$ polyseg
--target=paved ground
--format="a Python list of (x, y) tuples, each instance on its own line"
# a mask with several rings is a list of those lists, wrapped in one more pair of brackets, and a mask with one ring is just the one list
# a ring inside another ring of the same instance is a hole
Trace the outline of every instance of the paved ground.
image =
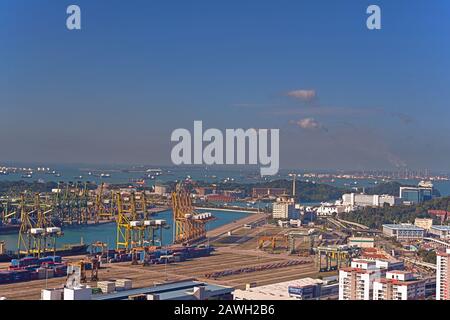
[[(99, 272), (100, 281), (128, 278), (133, 280), (133, 287), (151, 286), (157, 283), (161, 283), (167, 280), (172, 281), (192, 278), (242, 289), (248, 283), (254, 283), (262, 285), (308, 277), (319, 277), (314, 261), (314, 257), (302, 257), (288, 254), (282, 251), (278, 255), (256, 249), (258, 236), (263, 235), (283, 234), (287, 229), (271, 226), (258, 227), (253, 229), (242, 229), (243, 224), (265, 219), (263, 214), (254, 214), (223, 227), (209, 232), (209, 236), (220, 242), (226, 241), (228, 231), (233, 230), (233, 243), (219, 245), (212, 256), (199, 258), (184, 262), (165, 265), (154, 265), (146, 267), (139, 265), (133, 265), (129, 262), (106, 264)], [(46, 287), (50, 288), (61, 287), (65, 284), (65, 278), (54, 278), (46, 280), (38, 280), (29, 282), (0, 285), (0, 295), (10, 299), (39, 299), (41, 290)], [(283, 262), (290, 260), (297, 260), (304, 261), (304, 264), (280, 268), (227, 276), (215, 279), (206, 278), (205, 275), (212, 272)], [(74, 261), (83, 258), (80, 256), (68, 258)], [(6, 268), (9, 264), (0, 264), (0, 269)], [(324, 276), (337, 273), (320, 273)], [(87, 283), (94, 287), (97, 283)]]
[[(250, 273), (228, 276), (214, 280), (205, 278), (205, 274), (212, 272), (271, 263), (286, 261), (286, 257), (279, 257), (275, 255), (238, 252), (219, 249), (214, 255), (183, 262), (164, 265), (154, 265), (147, 267), (133, 265), (129, 262), (109, 264), (99, 271), (100, 280), (112, 280), (122, 278), (128, 278), (133, 280), (133, 287), (149, 286), (169, 280), (171, 281), (192, 278), (235, 287), (244, 288), (246, 283), (255, 282), (260, 285), (317, 275), (317, 271), (313, 263)], [(54, 278), (47, 281), (41, 280), (12, 284), (0, 285), (0, 295), (10, 299), (39, 299), (41, 289), (46, 288), (62, 287), (66, 278)], [(93, 287), (97, 283), (88, 283)]]

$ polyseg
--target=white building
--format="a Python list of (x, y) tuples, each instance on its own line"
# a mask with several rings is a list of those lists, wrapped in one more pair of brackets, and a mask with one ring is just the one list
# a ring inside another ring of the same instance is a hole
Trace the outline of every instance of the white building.
[(351, 246), (356, 246), (362, 248), (374, 248), (374, 244), (375, 240), (374, 238), (364, 237), (350, 237), (348, 240), (348, 245)]
[(316, 209), (316, 212), (318, 216), (330, 216), (334, 214), (337, 214), (346, 212), (346, 207), (342, 205), (335, 204), (329, 203), (321, 203), (321, 206)]
[(298, 210), (295, 209), (295, 203), (292, 201), (286, 201), (282, 200), (274, 203), (273, 204), (272, 213), (272, 217), (275, 219), (283, 219), (285, 220), (290, 219), (294, 219), (298, 218)]
[(450, 266), (449, 262), (450, 254), (450, 249), (446, 249), (446, 253), (437, 253), (437, 260), (436, 283), (436, 300), (450, 300), (450, 289), (449, 285), (450, 275)]
[(63, 300), (64, 296), (64, 288), (58, 288), (56, 289), (45, 289), (41, 290), (41, 300)]
[(399, 201), (397, 201), (395, 196), (387, 195), (372, 195), (353, 193), (348, 194), (344, 194), (342, 197), (342, 204), (345, 206), (358, 207), (356, 206), (364, 207), (368, 206), (381, 207), (387, 204), (391, 206), (395, 205)]
[(389, 237), (393, 237), (399, 240), (420, 240), (424, 238), (425, 229), (416, 226), (412, 224), (408, 224), (404, 223), (405, 224), (387, 224), (383, 225), (383, 234)]
[(418, 300), (425, 299), (426, 293), (426, 287), (427, 279), (416, 279), (412, 273), (407, 271), (396, 270), (386, 272), (386, 277), (374, 281), (373, 288), (373, 300)]
[(416, 226), (422, 228), (426, 230), (430, 230), (433, 225), (433, 219), (427, 218), (416, 218), (414, 224)]
[(63, 299), (66, 300), (91, 300), (92, 296), (92, 291), (91, 287), (83, 285), (82, 285), (71, 288), (64, 288), (63, 295)]
[(290, 226), (289, 221), (283, 220), (278, 220), (278, 226), (282, 228), (288, 228)]
[(450, 238), (450, 226), (446, 225), (434, 225), (429, 229), (429, 233), (434, 235), (438, 236), (443, 239)]
[(394, 258), (390, 259), (376, 259), (375, 261), (377, 269), (378, 268), (388, 270), (390, 271), (395, 270), (403, 270), (404, 268), (404, 262), (399, 260), (393, 259)]
[(245, 290), (236, 289), (234, 292), (234, 299), (237, 300), (318, 300), (325, 297), (336, 296), (338, 291), (338, 287), (336, 283), (331, 283), (331, 284), (324, 280), (308, 278), (303, 278), (301, 279), (288, 281), (262, 286), (255, 286), (251, 284), (247, 284)]
[(373, 283), (381, 277), (381, 270), (376, 267), (375, 261), (356, 259), (351, 262), (351, 267), (341, 268), (339, 271), (339, 300), (371, 300), (373, 288)]
[(289, 225), (292, 227), (301, 227), (302, 223), (300, 219), (290, 219), (289, 221)]

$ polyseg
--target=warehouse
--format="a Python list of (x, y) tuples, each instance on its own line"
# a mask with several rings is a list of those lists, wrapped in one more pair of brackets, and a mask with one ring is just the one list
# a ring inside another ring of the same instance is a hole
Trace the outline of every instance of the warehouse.
[(255, 286), (251, 284), (247, 284), (245, 290), (235, 290), (234, 295), (234, 300), (318, 300), (338, 294), (338, 283), (335, 281), (331, 281), (309, 278), (304, 278), (300, 279), (259, 286)]
[(374, 244), (375, 240), (374, 238), (362, 237), (350, 237), (348, 240), (348, 245), (350, 246), (354, 246), (362, 248), (374, 248)]
[(429, 233), (440, 237), (441, 238), (448, 238), (450, 234), (450, 226), (446, 225), (435, 225), (430, 228)]
[(226, 287), (202, 282), (189, 280), (162, 284), (156, 286), (122, 291), (109, 294), (100, 294), (92, 296), (92, 300), (233, 300), (233, 288)]
[(393, 237), (399, 240), (416, 240), (423, 239), (425, 230), (424, 229), (411, 224), (384, 224), (383, 227), (383, 234), (389, 237)]

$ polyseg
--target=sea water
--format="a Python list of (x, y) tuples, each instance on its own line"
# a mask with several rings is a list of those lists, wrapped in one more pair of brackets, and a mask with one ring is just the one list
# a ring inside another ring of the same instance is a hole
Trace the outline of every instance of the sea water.
[[(90, 244), (99, 241), (107, 243), (109, 248), (115, 248), (116, 242), (116, 225), (113, 221), (112, 223), (96, 225), (76, 226), (67, 227), (63, 229), (64, 235), (60, 238), (57, 239), (57, 247), (62, 247), (63, 244), (69, 244), (80, 243), (81, 238), (85, 244)], [(214, 229), (242, 218), (246, 217), (249, 213), (234, 211), (199, 210), (199, 212), (210, 212), (217, 219), (207, 223), (207, 231)], [(162, 241), (163, 245), (171, 244), (173, 237), (173, 224), (172, 211), (168, 210), (153, 215), (151, 219), (164, 219), (170, 227), (169, 229), (163, 229)], [(0, 241), (2, 240), (6, 241), (6, 246), (8, 250), (17, 250), (18, 233), (10, 234), (0, 235)]]

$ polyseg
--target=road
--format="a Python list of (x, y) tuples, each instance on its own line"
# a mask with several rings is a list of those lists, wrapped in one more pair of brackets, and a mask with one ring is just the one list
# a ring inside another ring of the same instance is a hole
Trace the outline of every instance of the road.
[(218, 239), (220, 237), (226, 235), (229, 231), (233, 231), (240, 228), (245, 224), (251, 224), (260, 222), (265, 220), (271, 215), (267, 214), (252, 214), (243, 218), (230, 223), (219, 227), (207, 232), (207, 238), (209, 238), (209, 241), (213, 241)]

